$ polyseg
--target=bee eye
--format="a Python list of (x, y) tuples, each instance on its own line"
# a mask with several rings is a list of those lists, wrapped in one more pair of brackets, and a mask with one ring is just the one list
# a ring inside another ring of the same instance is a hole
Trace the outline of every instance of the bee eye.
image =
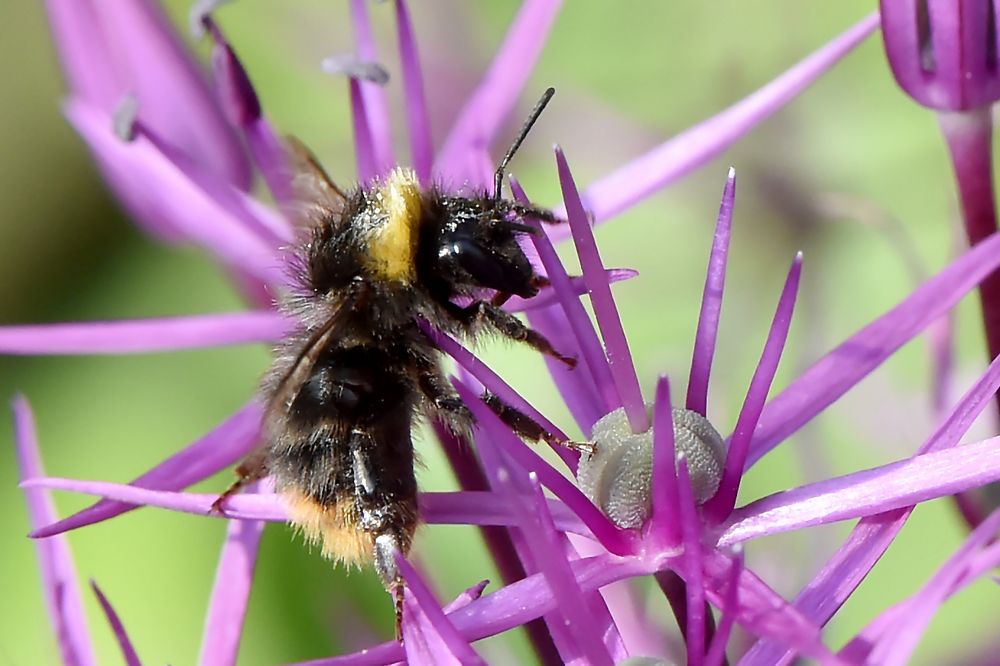
[[(594, 426), (591, 438), (595, 448), (593, 455), (582, 457), (579, 464), (578, 479), (581, 489), (617, 526), (625, 528), (640, 528), (649, 517), (651, 505), (652, 429), (638, 435), (632, 432), (623, 407), (604, 416)], [(687, 462), (691, 485), (696, 503), (702, 504), (715, 494), (720, 483), (726, 456), (726, 443), (705, 417), (690, 410), (673, 408), (673, 425), (676, 453), (684, 455)]]
[(532, 296), (538, 291), (531, 283), (532, 273), (531, 268), (526, 259), (519, 255), (508, 258), (486, 249), (474, 240), (469, 238), (460, 238), (446, 245), (441, 253), (442, 257), (450, 257), (481, 286), (526, 297)]

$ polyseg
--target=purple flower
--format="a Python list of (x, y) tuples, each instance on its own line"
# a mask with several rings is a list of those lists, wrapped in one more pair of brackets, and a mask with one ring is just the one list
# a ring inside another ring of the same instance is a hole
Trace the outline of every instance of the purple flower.
[[(589, 223), (606, 221), (715, 156), (805, 88), (876, 27), (872, 16), (747, 98), (578, 191), (561, 150), (556, 156), (568, 225), (534, 239), (540, 264), (553, 286), (543, 298), (509, 302), (557, 345), (581, 359), (575, 371), (550, 362), (550, 370), (581, 431), (589, 438), (595, 423), (620, 408), (632, 433), (649, 433), (649, 488), (639, 494), (650, 506), (642, 529), (625, 529), (612, 522), (574, 483), (511, 433), (477, 398), (480, 384), (530, 415), (564, 441), (565, 433), (457, 343), (438, 334), (439, 345), (464, 368), (455, 384), (479, 420), (474, 449), (441, 436), (464, 490), (421, 496), (422, 517), (428, 522), (520, 528), (487, 536), (507, 584), (487, 594), (479, 584), (443, 608), (416, 568), (404, 560), (398, 564), (407, 584), (403, 646), (393, 642), (318, 663), (381, 663), (406, 658), (415, 663), (476, 662), (472, 641), (538, 620), (530, 634), (540, 654), (601, 664), (664, 648), (665, 638), (635, 615), (629, 595), (600, 589), (614, 582), (652, 574), (678, 614), (690, 663), (721, 664), (735, 622), (758, 641), (746, 656), (748, 663), (774, 663), (798, 654), (833, 660), (820, 631), (890, 544), (915, 504), (1000, 479), (996, 440), (954, 447), (996, 389), (1000, 370), (993, 365), (914, 456), (882, 467), (795, 488), (736, 507), (742, 474), (940, 317), (1000, 264), (996, 236), (985, 240), (825, 356), (770, 401), (766, 401), (789, 329), (803, 259), (793, 259), (758, 366), (731, 436), (715, 495), (699, 506), (691, 486), (695, 457), (681, 455), (667, 378), (660, 380), (649, 412), (609, 284), (634, 274), (605, 268)], [(258, 311), (170, 319), (0, 328), (0, 349), (9, 353), (128, 353), (279, 340), (289, 325), (271, 306), (267, 294), (287, 286), (284, 246), (293, 236), (285, 213), (291, 201), (286, 156), (233, 49), (209, 14), (195, 18), (214, 42), (210, 86), (150, 3), (134, 2), (128, 12), (93, 2), (52, 3), (48, 7), (71, 89), (65, 112), (140, 225), (169, 240), (197, 244), (215, 255), (259, 305)], [(147, 505), (206, 515), (216, 496), (177, 492), (233, 464), (256, 444), (262, 410), (253, 400), (211, 432), (129, 484), (49, 479), (31, 462), (22, 471), (61, 647), (71, 664), (92, 661), (63, 533)], [(467, 102), (435, 155), (416, 42), (404, 1), (395, 4), (412, 163), (420, 179), (490, 187), (494, 138), (517, 101), (559, 7), (552, 0), (526, 0), (484, 79)], [(263, 521), (285, 521), (282, 500), (264, 489), (234, 497), (199, 660), (206, 665), (235, 662)], [(859, 517), (862, 521), (839, 554), (793, 602), (786, 601), (744, 564), (741, 543), (767, 535)], [(735, 175), (729, 175), (711, 254), (685, 406), (705, 418), (735, 196)], [(384, 89), (354, 75), (348, 81), (360, 180), (369, 182), (395, 166)], [(60, 521), (43, 509), (45, 487), (101, 496), (97, 504)], [(358, 63), (379, 61), (364, 1), (350, 3)], [(572, 235), (583, 269), (582, 281), (567, 276), (551, 243)], [(913, 603), (931, 611), (959, 582), (951, 572)], [(17, 403), (18, 448), (29, 461), (34, 449), (26, 403)], [(138, 661), (121, 621), (98, 591), (127, 661)], [(277, 202), (272, 208), (247, 193), (252, 164)], [(150, 64), (130, 74), (109, 65), (115, 59)], [(135, 118), (123, 118), (121, 100), (130, 93), (138, 104)], [(578, 299), (590, 293), (600, 337)], [(116, 114), (129, 125), (127, 142), (112, 131)], [(577, 453), (557, 450), (572, 473), (579, 463)], [(717, 627), (707, 605), (720, 609)], [(877, 648), (901, 655), (904, 647)]]

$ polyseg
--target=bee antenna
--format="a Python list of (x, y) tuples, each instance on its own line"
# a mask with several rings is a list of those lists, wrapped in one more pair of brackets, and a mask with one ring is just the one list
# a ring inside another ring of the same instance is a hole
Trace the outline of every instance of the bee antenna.
[(526, 121), (523, 125), (517, 137), (508, 150), (506, 154), (500, 163), (495, 174), (494, 200), (499, 200), (501, 196), (502, 183), (504, 174), (507, 167), (534, 124), (552, 97), (555, 93), (555, 88), (549, 87), (543, 94)]

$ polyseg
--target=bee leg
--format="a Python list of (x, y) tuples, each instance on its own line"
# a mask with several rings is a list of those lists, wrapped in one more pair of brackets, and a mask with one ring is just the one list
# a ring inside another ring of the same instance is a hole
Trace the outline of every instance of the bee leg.
[(493, 394), (486, 392), (481, 397), (482, 401), (510, 428), (523, 439), (531, 441), (543, 441), (554, 446), (559, 446), (590, 455), (594, 450), (593, 445), (587, 442), (577, 442), (563, 439), (549, 432), (532, 418), (519, 410), (509, 405)]
[(245, 458), (235, 469), (237, 478), (212, 504), (210, 512), (225, 515), (224, 503), (232, 496), (238, 493), (248, 485), (267, 476), (269, 472), (266, 463), (267, 452), (263, 449), (258, 449)]
[(447, 381), (433, 362), (427, 361), (417, 367), (417, 383), (420, 390), (432, 404), (444, 423), (456, 434), (466, 434), (470, 433), (475, 420), (468, 408), (454, 392)]
[(550, 224), (556, 224), (565, 223), (565, 220), (556, 217), (550, 210), (529, 204), (523, 204), (516, 202), (509, 203), (509, 210), (518, 216), (532, 218)]
[(537, 351), (557, 359), (571, 368), (575, 367), (577, 362), (576, 358), (559, 353), (544, 336), (528, 327), (515, 316), (494, 305), (484, 301), (477, 301), (464, 308), (459, 308), (455, 313), (459, 319), (468, 323), (478, 320), (486, 320), (497, 330), (502, 334), (514, 340), (525, 343)]

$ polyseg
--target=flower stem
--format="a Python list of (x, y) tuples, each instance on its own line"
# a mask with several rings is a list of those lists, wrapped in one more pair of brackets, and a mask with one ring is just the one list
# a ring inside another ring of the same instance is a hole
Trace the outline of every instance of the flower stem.
[[(955, 173), (964, 225), (970, 245), (977, 245), (997, 231), (996, 208), (992, 180), (992, 114), (990, 105), (961, 112), (938, 112), (939, 124), (947, 144)], [(979, 289), (988, 354), (990, 360), (1000, 357), (1000, 270), (984, 278)], [(981, 512), (971, 511), (969, 507), (979, 504), (972, 496), (955, 496), (959, 512), (972, 528), (981, 521)], [(1000, 393), (996, 398), (1000, 410)]]
[[(991, 111), (989, 106), (975, 110), (955, 113), (939, 112), (939, 122), (948, 146), (956, 176), (963, 219), (970, 245), (975, 245), (994, 233), (997, 229), (994, 195), (992, 183), (992, 161), (991, 157), (992, 129)], [(980, 293), (988, 350), (991, 359), (1000, 355), (1000, 273), (994, 273), (980, 284)]]

